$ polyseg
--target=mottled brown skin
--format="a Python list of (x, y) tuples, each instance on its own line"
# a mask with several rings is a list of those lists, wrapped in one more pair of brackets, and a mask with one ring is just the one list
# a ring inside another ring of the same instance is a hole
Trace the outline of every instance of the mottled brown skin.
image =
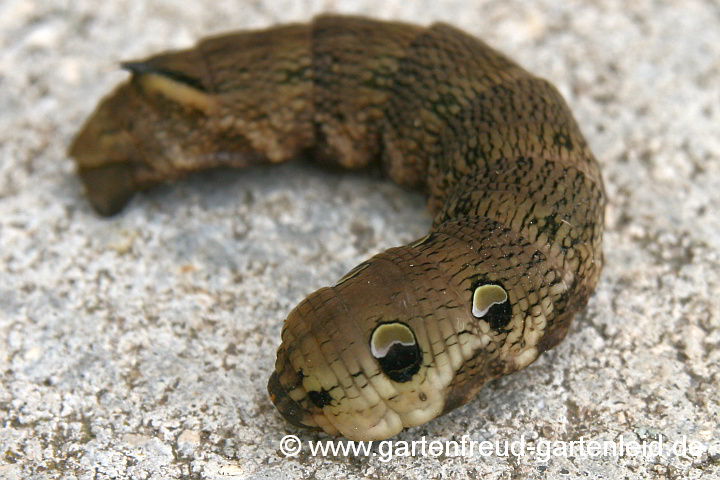
[[(94, 208), (105, 216), (120, 211), (135, 192), (193, 171), (220, 165), (241, 167), (260, 162), (283, 162), (308, 151), (319, 160), (357, 169), (377, 160), (398, 184), (427, 190), (435, 219), (428, 236), (407, 246), (390, 249), (366, 261), (337, 284), (311, 294), (292, 311), (285, 322), (275, 370), (267, 386), (273, 403), (292, 424), (354, 439), (383, 439), (466, 404), (486, 381), (522, 369), (564, 338), (574, 315), (584, 308), (601, 272), (604, 189), (598, 166), (558, 90), (475, 38), (443, 23), (425, 27), (353, 17), (321, 16), (309, 24), (284, 25), (261, 31), (240, 32), (203, 40), (194, 48), (124, 64), (134, 75), (102, 101), (70, 147)], [(474, 296), (488, 285), (506, 293), (506, 301), (484, 304)], [(379, 326), (386, 326), (387, 345), (372, 335)], [(401, 345), (416, 356), (403, 353), (389, 360)]]

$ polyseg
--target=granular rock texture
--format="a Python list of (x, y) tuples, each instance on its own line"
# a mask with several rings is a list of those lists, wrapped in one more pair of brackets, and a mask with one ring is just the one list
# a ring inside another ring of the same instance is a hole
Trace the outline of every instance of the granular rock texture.
[[(712, 1), (660, 2), (417, 2), (348, 0), (331, 2), (134, 2), (40, 2), (9, 0), (0, 5), (0, 373), (0, 477), (5, 478), (440, 478), (720, 478), (720, 253), (720, 111), (717, 87), (720, 81), (720, 11)], [(488, 384), (472, 402), (439, 419), (395, 436), (392, 445), (373, 445), (368, 455), (313, 455), (308, 444), (328, 437), (296, 430), (278, 415), (265, 393), (285, 315), (309, 292), (331, 283), (368, 255), (422, 236), (430, 225), (424, 198), (366, 174), (330, 171), (300, 163), (240, 172), (225, 170), (204, 173), (135, 197), (122, 214), (107, 221), (93, 213), (65, 149), (98, 100), (126, 77), (117, 64), (171, 48), (184, 48), (210, 34), (304, 20), (328, 10), (426, 24), (441, 20), (474, 34), (560, 88), (601, 166), (609, 203), (605, 229), (605, 270), (586, 311), (575, 320), (566, 340), (526, 370)], [(476, 442), (520, 442), (539, 450), (498, 454), (402, 456), (401, 441), (460, 441), (463, 435)], [(569, 450), (569, 441), (663, 442), (663, 451), (611, 453)], [(304, 447), (297, 457), (283, 455), (280, 440), (287, 434), (298, 435)], [(545, 457), (539, 449), (549, 441), (558, 449)]]

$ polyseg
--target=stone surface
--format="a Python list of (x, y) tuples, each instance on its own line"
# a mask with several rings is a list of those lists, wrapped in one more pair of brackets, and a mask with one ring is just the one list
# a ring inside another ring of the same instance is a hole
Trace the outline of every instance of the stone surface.
[[(440, 1), (424, 3), (395, 0), (281, 1), (48, 1), (5, 0), (0, 5), (0, 477), (9, 479), (312, 478), (720, 478), (720, 214), (720, 10), (714, 1)], [(327, 437), (300, 433), (281, 420), (265, 394), (285, 314), (310, 291), (332, 282), (368, 255), (423, 235), (430, 222), (422, 197), (366, 175), (324, 171), (303, 163), (241, 172), (218, 171), (199, 175), (137, 197), (121, 215), (107, 221), (92, 213), (64, 149), (98, 100), (127, 75), (116, 68), (119, 61), (192, 44), (201, 35), (305, 19), (327, 9), (426, 23), (438, 18), (476, 34), (556, 84), (565, 95), (603, 166), (608, 195), (605, 274), (586, 312), (577, 319), (567, 340), (526, 370), (489, 384), (472, 403), (428, 424), (402, 433), (394, 441), (462, 439), (540, 443), (587, 440), (695, 442), (700, 448), (686, 453), (665, 448), (661, 455), (527, 455), (383, 457), (383, 447), (375, 444), (369, 456), (312, 456), (307, 443)], [(297, 433), (305, 447), (298, 457), (285, 457), (280, 450), (280, 438)]]

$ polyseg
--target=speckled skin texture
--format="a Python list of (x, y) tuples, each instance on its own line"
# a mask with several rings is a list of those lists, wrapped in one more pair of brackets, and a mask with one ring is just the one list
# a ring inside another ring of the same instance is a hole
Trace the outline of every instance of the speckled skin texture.
[[(287, 318), (269, 390), (273, 402), (290, 422), (356, 440), (381, 440), (428, 421), (470, 401), (487, 381), (524, 368), (566, 336), (573, 316), (584, 307), (601, 274), (604, 189), (598, 166), (561, 95), (547, 81), (537, 78), (479, 40), (444, 23), (427, 27), (354, 17), (324, 16), (311, 22), (219, 36), (200, 42), (196, 48), (124, 64), (134, 75), (101, 103), (70, 147), (94, 208), (105, 216), (120, 211), (135, 191), (194, 171), (220, 165), (241, 167), (264, 162), (280, 163), (310, 150), (318, 160), (351, 168), (365, 167), (376, 160), (395, 182), (427, 191), (435, 218), (428, 237), (404, 247), (389, 249), (362, 264), (362, 269), (334, 287), (318, 290), (298, 305)], [(421, 354), (412, 375), (397, 381), (388, 377), (370, 352), (369, 340), (376, 326), (399, 321), (413, 332)], [(507, 318), (492, 320), (472, 316), (474, 291), (491, 282), (507, 291)]]

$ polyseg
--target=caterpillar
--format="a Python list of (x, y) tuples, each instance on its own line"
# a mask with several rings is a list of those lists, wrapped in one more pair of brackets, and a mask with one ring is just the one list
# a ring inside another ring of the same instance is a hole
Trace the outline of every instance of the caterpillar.
[(280, 163), (304, 153), (320, 161), (353, 169), (377, 163), (396, 184), (425, 191), (434, 219), (428, 235), (404, 246), (389, 249), (359, 264), (333, 286), (314, 291), (289, 314), (282, 329), (275, 367), (267, 385), (270, 399), (289, 423), (357, 440), (379, 440), (424, 423), (469, 402), (487, 381), (523, 369), (566, 336), (573, 317), (585, 307), (602, 271), (602, 236), (605, 194), (599, 167), (562, 96), (548, 81), (534, 76), (477, 38), (439, 22), (428, 27), (348, 16), (326, 15), (304, 24), (288, 24), (255, 31), (241, 31), (204, 39), (195, 47), (122, 64), (132, 77), (99, 103), (68, 148), (75, 159), (90, 202), (99, 214), (109, 216), (122, 210), (134, 193), (197, 170), (218, 166), (244, 167), (258, 163)]

